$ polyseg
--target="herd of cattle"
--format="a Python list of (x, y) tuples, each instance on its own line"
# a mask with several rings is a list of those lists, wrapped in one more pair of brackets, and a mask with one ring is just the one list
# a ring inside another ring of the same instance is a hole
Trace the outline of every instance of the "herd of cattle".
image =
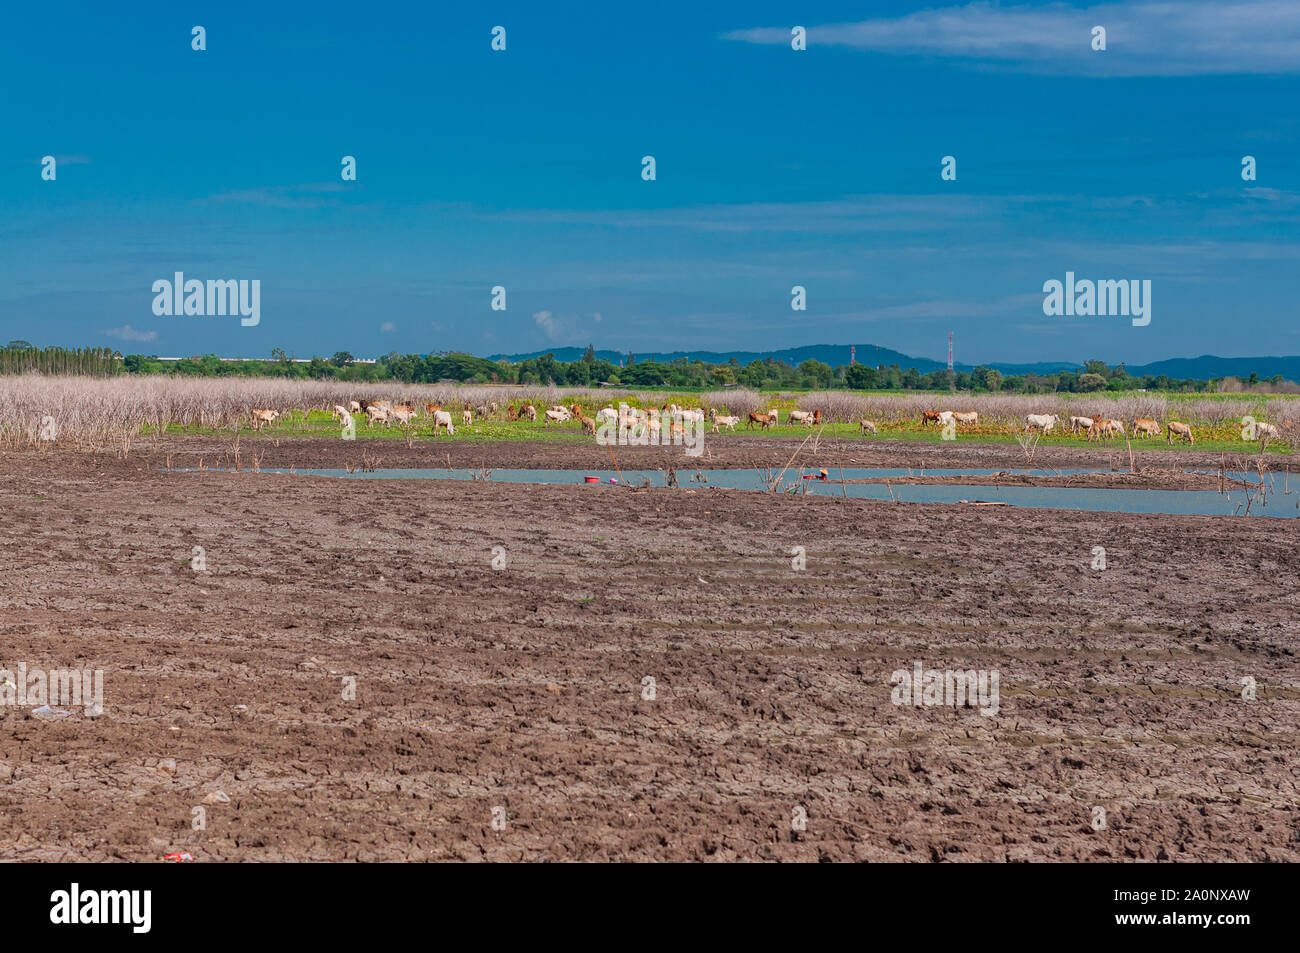
[[(1089, 440), (1128, 436), (1123, 421), (1113, 418), (1070, 416), (1065, 428), (1069, 433), (1086, 433)], [(923, 425), (933, 423), (943, 426), (978, 423), (978, 412), (967, 413), (923, 411), (921, 419)], [(1061, 416), (1054, 414), (1030, 414), (1025, 417), (1025, 430), (1048, 434), (1061, 423)], [(1132, 423), (1132, 436), (1159, 436), (1162, 432), (1159, 422), (1151, 418), (1135, 418)], [(1175, 436), (1194, 445), (1194, 437), (1190, 427), (1181, 421), (1172, 420), (1167, 423), (1165, 433), (1167, 442), (1171, 442)], [(1277, 438), (1279, 433), (1273, 425), (1259, 422), (1256, 426), (1261, 438)]]
[[(734, 432), (741, 417), (720, 415), (716, 409), (689, 409), (670, 404), (647, 411), (622, 405), (617, 411), (611, 404), (595, 412), (594, 417), (585, 416), (577, 403), (567, 407), (557, 405), (547, 408), (541, 415), (547, 425), (577, 420), (585, 433), (594, 434), (599, 422), (617, 423), (620, 428), (643, 425), (653, 432), (659, 431), (665, 420), (674, 432), (685, 424), (711, 422), (714, 434), (724, 427)], [(410, 425), (421, 415), (415, 404), (351, 400), (348, 407), (334, 405), (330, 417), (349, 427), (355, 415), (364, 414), (370, 426)], [(1069, 416), (1064, 428), (1071, 433), (1086, 433), (1089, 440), (1128, 436), (1124, 422), (1113, 418)], [(1132, 422), (1132, 436), (1157, 437), (1163, 432), (1169, 443), (1176, 437), (1194, 445), (1192, 429), (1181, 421), (1169, 420), (1163, 431), (1159, 422), (1151, 418), (1135, 418)], [(977, 425), (979, 412), (923, 411), (920, 419), (923, 426), (931, 424), (954, 429), (959, 425)], [(449, 434), (456, 434), (452, 413), (435, 403), (422, 404), (436, 434), (444, 429)], [(1062, 423), (1058, 414), (1030, 414), (1026, 416), (1024, 430), (1048, 434)], [(462, 426), (471, 425), (476, 416), (489, 419), (499, 414), (499, 405), (494, 402), (473, 407), (467, 405), (459, 412)], [(823, 423), (822, 410), (789, 412), (787, 424), (814, 427)], [(779, 423), (778, 409), (748, 413), (748, 427), (771, 428)], [(540, 413), (533, 404), (508, 405), (505, 419), (537, 421)], [(281, 415), (274, 409), (251, 409), (252, 425), (256, 431)], [(1279, 439), (1278, 427), (1264, 421), (1254, 424), (1259, 440)], [(860, 432), (878, 434), (878, 424), (865, 418), (859, 421)]]

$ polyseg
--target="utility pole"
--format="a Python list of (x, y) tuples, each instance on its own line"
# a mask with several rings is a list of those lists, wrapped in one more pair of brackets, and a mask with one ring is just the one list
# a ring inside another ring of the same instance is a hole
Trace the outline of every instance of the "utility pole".
[(947, 364), (948, 378), (950, 386), (950, 391), (955, 391), (955, 378), (954, 367), (953, 344), (953, 332), (950, 331), (948, 337), (948, 355)]

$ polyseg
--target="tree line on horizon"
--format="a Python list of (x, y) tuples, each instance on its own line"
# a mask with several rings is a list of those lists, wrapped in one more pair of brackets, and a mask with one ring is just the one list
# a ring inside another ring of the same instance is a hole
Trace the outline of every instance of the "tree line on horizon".
[(1129, 376), (1123, 364), (1112, 367), (1099, 360), (1085, 361), (1077, 371), (1005, 376), (996, 369), (980, 366), (970, 371), (922, 373), (915, 368), (902, 369), (897, 365), (830, 365), (813, 359), (794, 365), (770, 357), (743, 364), (736, 358), (721, 364), (678, 358), (671, 362), (639, 361), (630, 353), (621, 366), (597, 357), (591, 344), (581, 359), (561, 363), (551, 353), (514, 363), (448, 351), (423, 355), (392, 352), (371, 363), (359, 363), (348, 351), (299, 363), (278, 347), (269, 359), (225, 361), (213, 354), (170, 361), (137, 354), (123, 355), (112, 348), (36, 348), (26, 341), (12, 341), (0, 351), (0, 374), (38, 373), (96, 376), (159, 374), (194, 377), (253, 376), (367, 382), (391, 381), (433, 383), (442, 381), (594, 387), (604, 385), (645, 388), (702, 389), (741, 386), (757, 390), (808, 389), (963, 391), (994, 393), (1034, 393), (1145, 390), (1213, 392), (1224, 387), (1265, 385), (1300, 392), (1280, 375), (1262, 381), (1255, 373), (1247, 380), (1172, 379), (1164, 375)]

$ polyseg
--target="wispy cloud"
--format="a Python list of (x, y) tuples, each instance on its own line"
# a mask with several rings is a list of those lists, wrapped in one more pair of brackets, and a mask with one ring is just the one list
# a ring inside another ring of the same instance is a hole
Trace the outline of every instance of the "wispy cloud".
[(198, 200), (197, 204), (243, 204), (282, 209), (310, 209), (342, 205), (336, 193), (346, 192), (348, 187), (341, 183), (324, 182), (285, 186), (272, 186), (223, 192)]
[(535, 313), (532, 316), (537, 325), (544, 331), (549, 339), (556, 340), (559, 330), (558, 324), (553, 317), (552, 312), (543, 310)]
[[(547, 309), (533, 313), (532, 317), (537, 326), (542, 330), (549, 342), (563, 344), (571, 344), (580, 339), (585, 333), (590, 333), (592, 329), (588, 327), (586, 332), (582, 330), (585, 325), (581, 315), (577, 313), (557, 315)], [(592, 324), (598, 324), (604, 319), (600, 313), (593, 313), (590, 317)]]
[[(835, 46), (899, 55), (947, 57), (968, 63), (1046, 73), (1123, 76), (1168, 76), (1233, 73), (1276, 74), (1300, 72), (1300, 4), (1292, 0), (1206, 0), (1171, 3), (1166, 0), (1139, 0), (1078, 8), (1062, 3), (1034, 6), (980, 2), (921, 11), (904, 16), (807, 27), (808, 47)], [(735, 30), (723, 38), (757, 44), (790, 46), (790, 26)], [(1090, 32), (1095, 25), (1107, 30), (1107, 50), (1092, 51)]]
[(156, 340), (158, 336), (156, 331), (151, 330), (145, 331), (134, 329), (129, 323), (119, 328), (107, 329), (103, 333), (108, 336), (118, 338), (125, 341), (147, 342)]
[[(89, 156), (82, 154), (54, 154), (53, 157), (58, 165), (81, 165), (88, 164), (92, 161)], [(41, 165), (44, 157), (38, 157), (30, 160), (32, 164)]]

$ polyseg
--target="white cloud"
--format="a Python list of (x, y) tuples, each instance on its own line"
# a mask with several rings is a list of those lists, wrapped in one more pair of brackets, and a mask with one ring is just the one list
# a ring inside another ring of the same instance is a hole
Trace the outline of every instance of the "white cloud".
[[(984, 2), (919, 11), (905, 16), (807, 27), (808, 47), (835, 46), (901, 55), (939, 56), (1036, 72), (1093, 75), (1189, 75), (1235, 73), (1271, 74), (1300, 72), (1300, 3), (1290, 0), (1206, 0), (1171, 3), (1166, 0), (1137, 0), (1078, 8), (1062, 3), (1005, 6)], [(756, 44), (790, 46), (790, 26), (736, 30), (723, 38)], [(1099, 24), (1107, 29), (1107, 50), (1099, 52), (1091, 50), (1091, 29)]]
[(158, 336), (156, 330), (142, 331), (134, 329), (131, 325), (127, 324), (121, 327), (105, 330), (103, 333), (109, 336), (119, 338), (125, 341), (147, 342), (156, 340)]
[(392, 322), (386, 321), (381, 324), (380, 329), (381, 333), (390, 333), (395, 331), (395, 326)]
[(326, 207), (336, 207), (342, 203), (335, 195), (346, 192), (348, 188), (341, 182), (320, 182), (296, 185), (260, 187), (222, 192), (196, 201), (199, 205), (220, 204), (244, 204), (283, 209), (314, 209)]
[(537, 325), (544, 331), (548, 339), (553, 341), (558, 340), (562, 333), (559, 324), (554, 317), (551, 311), (544, 311), (535, 312), (532, 316)]

